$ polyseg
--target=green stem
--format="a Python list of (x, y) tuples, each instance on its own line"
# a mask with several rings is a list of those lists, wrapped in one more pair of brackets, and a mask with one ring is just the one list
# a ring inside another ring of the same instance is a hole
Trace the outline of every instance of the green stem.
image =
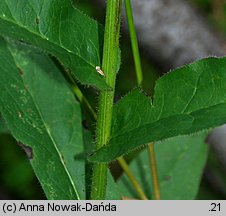
[(129, 168), (128, 164), (126, 162), (123, 157), (120, 157), (117, 159), (120, 165), (127, 176), (131, 182), (133, 186), (137, 192), (139, 196), (142, 200), (148, 200), (147, 196), (145, 194), (137, 181)]
[[(137, 82), (140, 87), (142, 85), (143, 77), (142, 69), (141, 64), (138, 45), (136, 34), (133, 17), (132, 9), (131, 5), (130, 0), (125, 0), (125, 5), (127, 18), (130, 35), (133, 54), (136, 72), (137, 78)], [(160, 199), (160, 190), (158, 177), (157, 166), (155, 156), (154, 147), (154, 143), (151, 143), (148, 145), (149, 151), (150, 165), (152, 176), (153, 197), (153, 199)]]
[[(123, 170), (132, 184), (134, 188), (137, 192), (137, 193), (141, 199), (146, 200), (147, 200), (147, 196), (146, 196), (138, 182), (132, 172), (129, 168), (129, 167), (126, 161), (123, 157), (119, 157), (117, 160), (120, 166)], [(82, 105), (83, 103), (85, 107), (84, 108), (91, 113), (94, 120), (96, 120), (96, 114), (94, 110), (90, 104), (89, 103), (89, 102), (80, 90), (78, 86), (74, 83), (72, 87), (75, 95), (81, 103)]]
[[(129, 167), (126, 161), (123, 157), (119, 157), (117, 160), (120, 166), (129, 179), (140, 198), (144, 200), (147, 200), (147, 196), (146, 196), (138, 182), (132, 172), (129, 168)], [(85, 107), (84, 108), (92, 114), (93, 119), (97, 120), (96, 119), (96, 114), (94, 110), (90, 104), (89, 103), (89, 102), (80, 90), (78, 86), (75, 83), (72, 87), (75, 95), (82, 104), (84, 104)]]
[(96, 113), (88, 101), (79, 88), (76, 84), (77, 83), (73, 83), (72, 88), (73, 91), (76, 96), (80, 102), (80, 103), (85, 105), (85, 106), (89, 113), (90, 112), (92, 116), (96, 121), (97, 115), (96, 117)]
[(143, 76), (141, 64), (139, 51), (137, 39), (134, 22), (130, 0), (125, 0), (124, 3), (125, 3), (126, 13), (129, 30), (131, 40), (131, 44), (132, 48), (134, 61), (136, 72), (138, 86), (142, 86)]
[(154, 143), (150, 143), (148, 146), (149, 154), (149, 159), (151, 171), (152, 177), (152, 181), (153, 189), (152, 196), (154, 200), (160, 200), (160, 189), (157, 170), (157, 165), (155, 156)]
[[(113, 89), (110, 91), (102, 91), (100, 92), (98, 108), (99, 109), (97, 117), (96, 136), (96, 149), (100, 148), (107, 144), (110, 136), (112, 117), (113, 102), (114, 96), (115, 85), (117, 65), (119, 46), (120, 17), (121, 4), (121, 0), (107, 0), (107, 6), (105, 26), (103, 56), (102, 69), (105, 75), (106, 83)], [(94, 164), (93, 171), (91, 198), (92, 199), (96, 200), (105, 198), (106, 187), (107, 183), (107, 164), (102, 163)]]
[[(147, 196), (146, 196), (138, 182), (132, 172), (129, 168), (129, 167), (126, 161), (123, 157), (119, 157), (117, 160), (120, 166), (129, 179), (140, 198), (144, 200), (147, 200)], [(72, 87), (73, 91), (75, 95), (81, 103), (82, 104), (84, 104), (84, 109), (88, 111), (92, 114), (93, 119), (96, 120), (96, 114), (94, 110), (90, 104), (89, 103), (89, 102), (80, 90), (78, 86), (74, 83)]]

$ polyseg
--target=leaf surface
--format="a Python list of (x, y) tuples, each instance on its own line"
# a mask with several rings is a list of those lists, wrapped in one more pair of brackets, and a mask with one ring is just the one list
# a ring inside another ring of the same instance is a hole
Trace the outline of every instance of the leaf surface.
[(102, 40), (102, 30), (96, 21), (88, 17), (72, 6), (70, 0), (53, 0), (49, 1), (43, 0), (0, 0), (0, 34), (9, 37), (27, 42), (39, 47), (45, 50), (58, 58), (65, 66), (71, 70), (72, 75), (82, 83), (88, 85), (92, 85), (102, 89), (107, 89), (108, 87), (105, 81), (101, 75), (97, 73), (95, 67), (100, 65), (100, 55)]
[[(201, 178), (208, 154), (208, 145), (204, 141), (208, 132), (202, 132), (200, 133), (191, 135), (174, 137), (166, 140), (155, 143), (155, 151), (160, 185), (161, 199), (166, 200), (191, 200), (195, 199), (198, 191)], [(131, 162), (130, 168), (147, 195), (151, 198), (152, 190), (152, 182), (149, 163), (148, 151), (144, 151), (139, 154), (138, 157)], [(124, 195), (135, 198), (136, 197), (136, 193), (130, 185), (126, 176), (122, 175), (118, 182), (120, 188), (124, 191)]]
[(7, 45), (5, 41), (1, 39), (0, 42), (0, 111), (7, 124), (8, 127), (14, 137), (21, 143), (22, 147), (28, 150), (31, 164), (43, 188), (48, 199), (79, 199), (84, 198), (84, 165), (83, 161), (74, 161), (74, 155), (83, 151), (83, 146), (80, 105), (76, 101), (67, 83), (48, 56), (30, 47), (29, 48), (22, 45)]
[(111, 138), (108, 145), (94, 153), (89, 160), (96, 161), (108, 162), (137, 148), (145, 144), (158, 141), (175, 136), (189, 134), (221, 125), (226, 122), (226, 69), (226, 58), (206, 58), (198, 61), (175, 70), (167, 74), (158, 80), (155, 89), (153, 102), (139, 90), (134, 90), (117, 103), (114, 108)]

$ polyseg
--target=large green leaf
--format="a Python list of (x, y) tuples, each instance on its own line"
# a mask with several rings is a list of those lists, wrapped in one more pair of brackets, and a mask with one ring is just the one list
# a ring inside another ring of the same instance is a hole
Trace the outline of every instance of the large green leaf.
[(101, 36), (103, 32), (97, 22), (88, 17), (72, 6), (70, 0), (28, 0), (0, 0), (0, 34), (30, 43), (42, 48), (54, 55), (67, 67), (71, 70), (72, 74), (81, 82), (88, 85), (93, 85), (101, 89), (109, 88), (101, 75), (96, 72), (95, 67), (100, 65), (100, 46), (102, 38)]
[(9, 129), (14, 137), (25, 146), (31, 160), (30, 160), (34, 170), (43, 188), (48, 199), (77, 199), (84, 198), (84, 166), (83, 161), (74, 161), (74, 155), (83, 151), (83, 146), (81, 120), (80, 106), (75, 100), (73, 94), (62, 76), (49, 58), (45, 55), (34, 49), (27, 49), (21, 45), (14, 46), (8, 45), (1, 38), (0, 43), (0, 110), (6, 122)]
[(175, 70), (159, 79), (156, 84), (153, 102), (137, 89), (133, 91), (122, 99), (115, 107), (113, 116), (112, 131), (111, 137), (107, 146), (94, 153), (90, 159), (94, 161), (110, 161), (121, 155), (125, 154), (134, 149), (148, 143), (162, 140), (167, 138), (185, 134), (190, 134), (226, 123), (226, 58), (206, 58), (198, 61)]
[[(155, 143), (155, 152), (156, 156), (159, 180), (160, 183), (161, 199), (178, 200), (182, 200), (186, 199), (190, 200), (195, 199), (199, 188), (200, 181), (207, 158), (208, 152), (208, 145), (204, 141), (206, 137), (207, 133), (205, 131), (201, 133), (191, 135), (174, 137), (167, 140)], [(130, 168), (144, 190), (147, 195), (151, 198), (152, 183), (150, 170), (149, 161), (148, 151), (144, 151), (139, 154), (137, 158), (132, 161), (130, 165)], [(120, 188), (124, 190), (124, 195), (131, 197), (136, 197), (136, 193), (129, 182), (124, 174), (118, 181)]]

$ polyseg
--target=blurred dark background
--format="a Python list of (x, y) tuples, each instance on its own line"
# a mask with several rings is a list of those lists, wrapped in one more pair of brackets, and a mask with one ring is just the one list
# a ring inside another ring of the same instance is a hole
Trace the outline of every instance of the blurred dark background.
[[(156, 0), (141, 0), (136, 2), (132, 1), (134, 8), (135, 19), (140, 47), (141, 56), (144, 75), (144, 88), (147, 94), (152, 95), (156, 79), (166, 71), (201, 57), (212, 55), (222, 55), (225, 53), (226, 23), (226, 1), (222, 0), (199, 0), (179, 1), (183, 3), (178, 3), (178, 0), (158, 0), (158, 4)], [(0, 199), (46, 199), (43, 191), (33, 172), (25, 153), (9, 133), (0, 115)], [(226, 199), (226, 169), (223, 159), (218, 157), (218, 153), (213, 146), (211, 146), (208, 161), (203, 176), (198, 194), (196, 199)], [(120, 97), (125, 94), (136, 86), (136, 78), (134, 69), (132, 53), (128, 33), (126, 33), (127, 25), (125, 18), (122, 18), (121, 48), (122, 61), (117, 80), (116, 97)], [(104, 17), (105, 13), (103, 1), (99, 0), (90, 1), (88, 0), (74, 0), (74, 5), (82, 11), (104, 24)], [(96, 93), (91, 89), (82, 89), (95, 108)], [(165, 8), (172, 9), (172, 13), (167, 15), (172, 18), (171, 23), (164, 14)], [(183, 40), (183, 35), (186, 29), (193, 31), (189, 37)], [(155, 8), (151, 11), (142, 12), (143, 8), (149, 7)], [(171, 27), (170, 31), (164, 26), (164, 23)], [(182, 11), (187, 9), (187, 14)], [(152, 19), (152, 24), (147, 21)], [(176, 38), (179, 33), (180, 39)], [(173, 8), (177, 8), (176, 12)], [(226, 161), (226, 154), (224, 157)]]

